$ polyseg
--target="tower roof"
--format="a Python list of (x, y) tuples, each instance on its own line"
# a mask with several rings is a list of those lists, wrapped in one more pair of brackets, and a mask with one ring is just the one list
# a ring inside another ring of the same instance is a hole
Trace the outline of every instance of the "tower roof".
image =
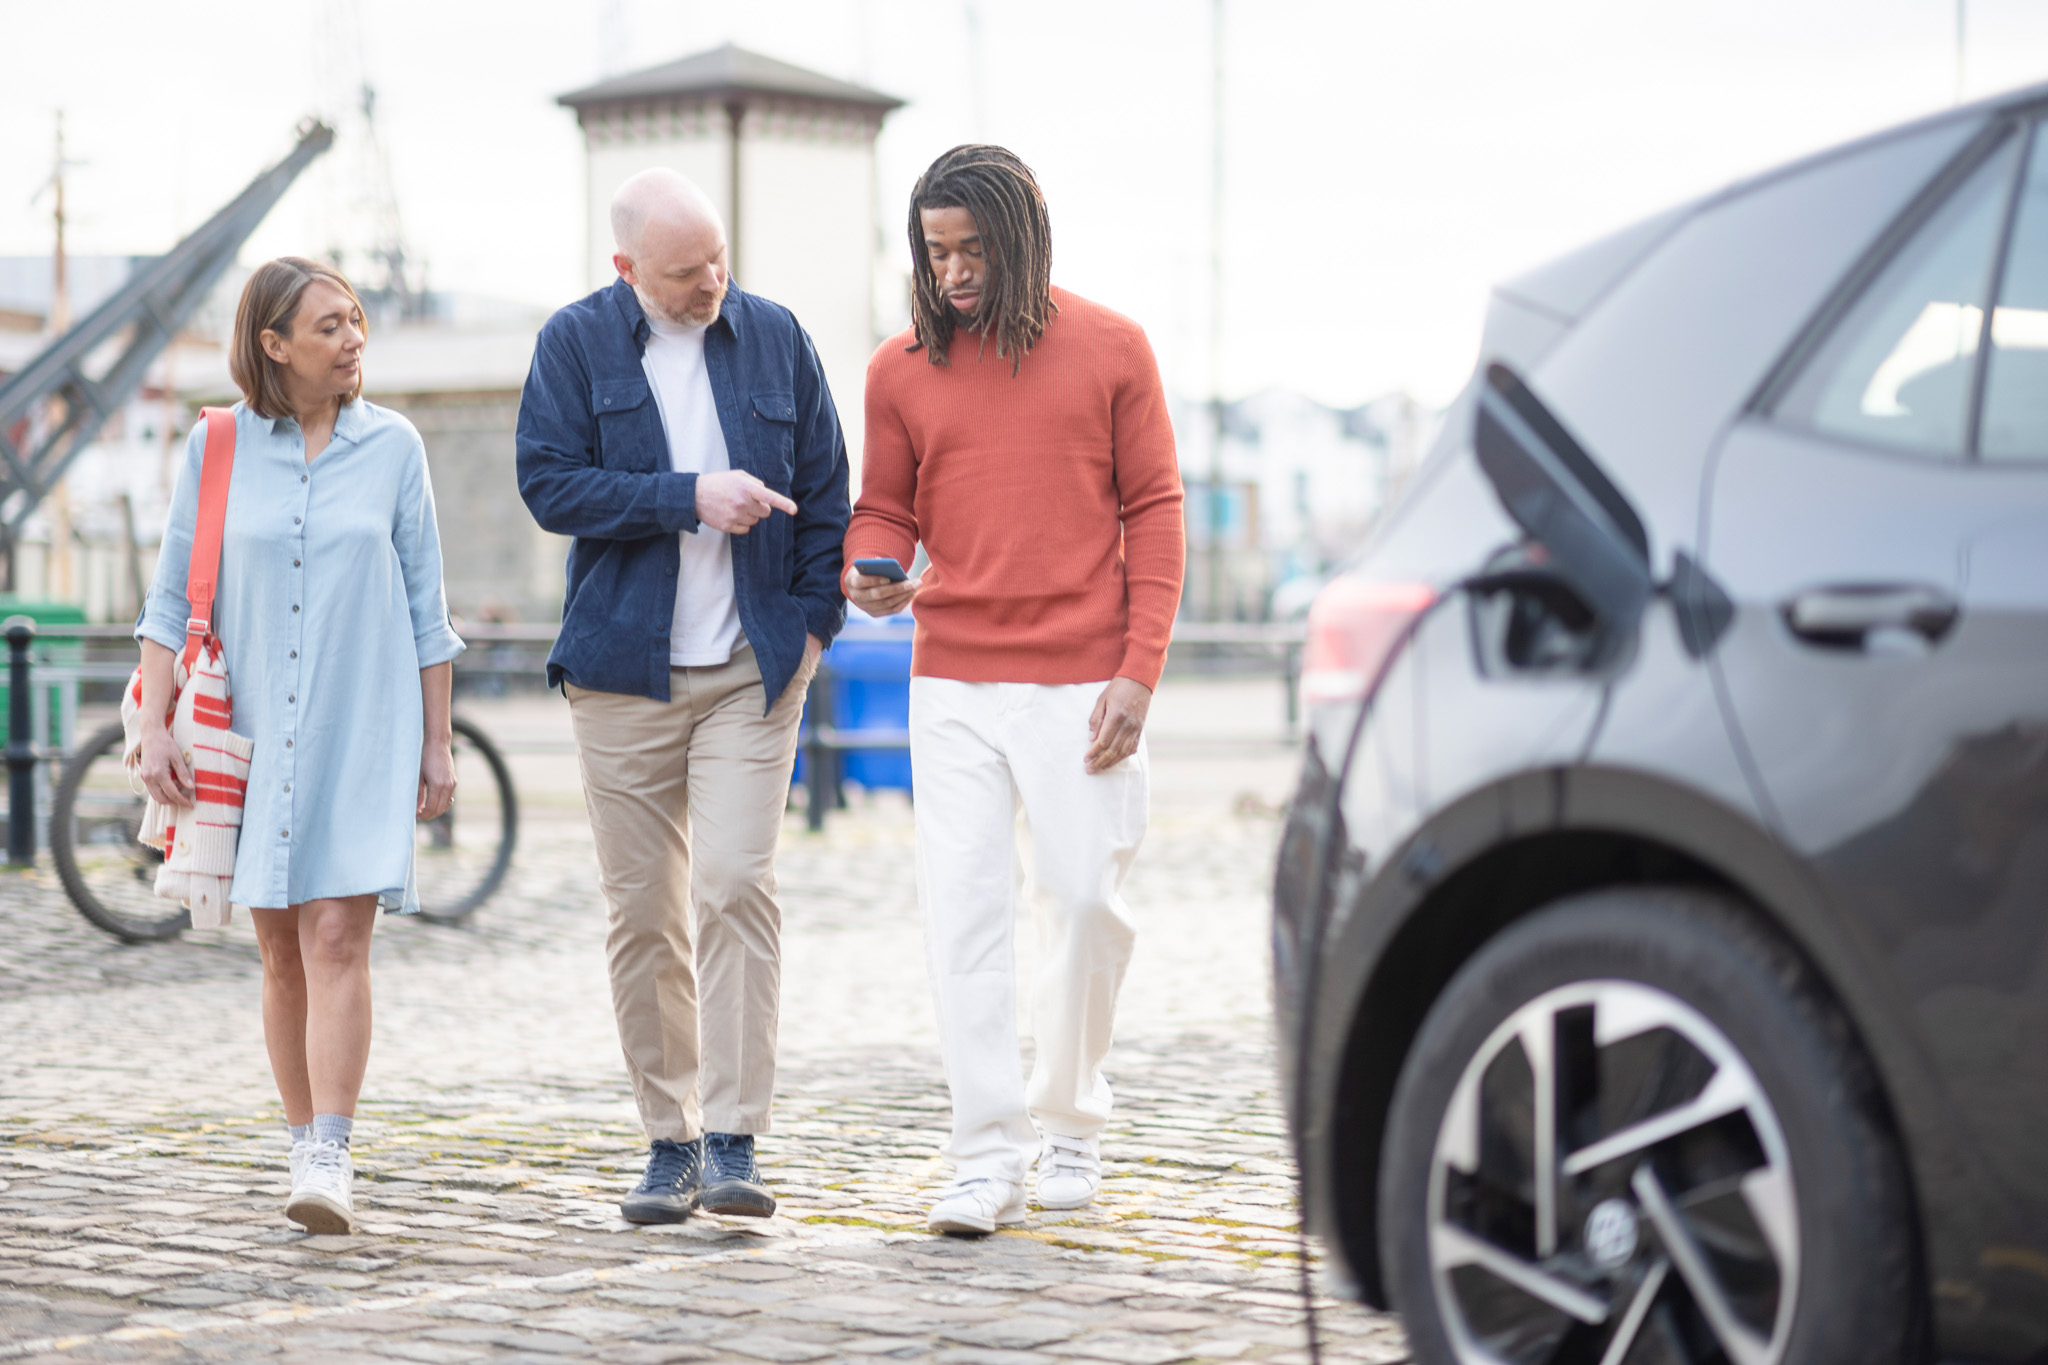
[(734, 96), (767, 95), (861, 108), (883, 114), (901, 106), (904, 101), (863, 86), (833, 78), (729, 44), (640, 71), (614, 77), (558, 97), (557, 103), (582, 111), (597, 106), (681, 97), (729, 98)]

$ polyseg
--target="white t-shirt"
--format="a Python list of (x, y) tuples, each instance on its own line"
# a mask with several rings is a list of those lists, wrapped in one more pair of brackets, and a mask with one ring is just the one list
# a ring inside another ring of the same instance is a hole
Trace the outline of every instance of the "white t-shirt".
[[(668, 440), (671, 466), (675, 471), (701, 474), (729, 470), (730, 459), (715, 404), (704, 351), (705, 328), (678, 326), (649, 317), (650, 333), (642, 360)], [(730, 545), (728, 535), (701, 524), (696, 532), (680, 533), (681, 558), (671, 634), (670, 661), (673, 666), (721, 665), (729, 661), (741, 634), (736, 606)]]

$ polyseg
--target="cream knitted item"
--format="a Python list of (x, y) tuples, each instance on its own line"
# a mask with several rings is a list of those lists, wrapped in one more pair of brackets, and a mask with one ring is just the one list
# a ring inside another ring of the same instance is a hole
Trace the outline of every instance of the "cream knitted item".
[[(230, 731), (232, 708), (225, 662), (217, 639), (206, 637), (189, 676), (181, 652), (174, 664), (176, 699), (169, 721), (170, 736), (191, 769), (197, 802), (188, 812), (147, 799), (140, 842), (166, 854), (155, 880), (154, 894), (189, 906), (193, 927), (220, 927), (230, 922), (229, 890), (233, 875), (253, 741)], [(124, 759), (135, 787), (141, 735), (139, 672), (123, 697)]]

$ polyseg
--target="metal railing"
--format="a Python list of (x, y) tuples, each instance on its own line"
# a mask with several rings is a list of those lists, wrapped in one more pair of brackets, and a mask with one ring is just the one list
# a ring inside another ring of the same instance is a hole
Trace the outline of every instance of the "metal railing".
[(76, 745), (81, 694), (86, 684), (99, 684), (115, 697), (133, 673), (136, 661), (132, 627), (67, 623), (38, 624), (27, 616), (12, 616), (0, 625), (8, 643), (8, 862), (15, 866), (33, 866), (37, 848), (47, 842), (51, 786), (48, 758), (61, 758)]
[[(81, 698), (88, 687), (117, 694), (134, 670), (133, 627), (115, 624), (35, 623), (22, 616), (7, 623), (25, 625), (29, 633), (18, 647), (10, 629), (9, 780), (9, 859), (17, 864), (32, 863), (36, 844), (47, 826), (50, 784), (45, 757), (61, 757), (76, 745)], [(1179, 622), (1173, 630), (1169, 674), (1240, 671), (1247, 665), (1276, 668), (1285, 693), (1286, 734), (1290, 740), (1298, 733), (1298, 689), (1304, 629), (1300, 623)], [(801, 742), (806, 756), (807, 820), (811, 829), (820, 829), (828, 809), (843, 805), (839, 756), (851, 752), (908, 750), (908, 729), (869, 727), (840, 729), (832, 723), (829, 654), (811, 683), (808, 717)], [(457, 631), (472, 648), (457, 660), (457, 684), (472, 693), (504, 690), (509, 681), (539, 675), (560, 628), (553, 623), (458, 623)], [(16, 811), (33, 812), (24, 837)]]
[[(840, 757), (848, 752), (908, 750), (910, 741), (908, 728), (871, 727), (840, 729), (833, 724), (832, 674), (828, 654), (811, 681), (803, 746), (805, 754), (806, 822), (811, 832), (821, 831), (828, 809), (845, 808)], [(1249, 655), (1276, 660), (1285, 691), (1286, 733), (1290, 741), (1297, 735), (1300, 661), (1306, 630), (1298, 623), (1176, 623), (1172, 644), (1183, 653), (1180, 671), (1187, 671), (1189, 663)], [(1184, 658), (1189, 651), (1203, 651), (1196, 661)]]
[(908, 751), (910, 744), (909, 729), (888, 727), (840, 728), (833, 724), (835, 710), (832, 668), (822, 659), (807, 690), (804, 732), (800, 742), (805, 754), (806, 825), (813, 834), (822, 830), (828, 809), (845, 808), (842, 755), (854, 751)]
[[(1287, 738), (1296, 738), (1299, 724), (1299, 687), (1302, 652), (1306, 638), (1305, 622), (1287, 622), (1177, 622), (1172, 633), (1172, 646), (1182, 652), (1181, 666), (1185, 668), (1203, 659), (1251, 656), (1276, 660), (1284, 691)], [(1169, 672), (1175, 671), (1175, 659), (1169, 655)], [(1196, 651), (1196, 659), (1186, 658), (1190, 650)]]
[[(1216, 671), (1216, 665), (1229, 662), (1263, 662), (1275, 665), (1286, 689), (1290, 735), (1297, 723), (1296, 698), (1305, 628), (1300, 622), (1177, 622), (1173, 631), (1168, 673)], [(546, 623), (457, 623), (457, 632), (473, 648), (457, 662), (458, 670), (475, 673), (539, 671), (540, 662), (554, 643), (560, 627)], [(125, 637), (130, 632), (118, 627), (54, 628), (108, 631)], [(509, 662), (510, 656), (520, 656), (517, 665)], [(507, 662), (494, 662), (493, 655)]]

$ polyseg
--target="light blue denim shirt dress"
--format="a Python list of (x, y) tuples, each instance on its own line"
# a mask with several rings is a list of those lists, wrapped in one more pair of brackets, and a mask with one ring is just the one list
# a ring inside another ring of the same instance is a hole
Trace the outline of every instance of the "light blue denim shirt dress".
[[(423, 721), (420, 669), (451, 660), (465, 648), (449, 624), (435, 511), (422, 438), (403, 416), (360, 399), (341, 408), (332, 441), (309, 465), (297, 421), (266, 419), (235, 405), (237, 445), (224, 527), (222, 559), (213, 619), (228, 662), (234, 731), (255, 741), (230, 901), (235, 905), (277, 909), (312, 899), (375, 893), (386, 911), (418, 912), (413, 863)], [(136, 637), (181, 650), (188, 611), (185, 593), (204, 447), (203, 420), (189, 437), (159, 557)]]

